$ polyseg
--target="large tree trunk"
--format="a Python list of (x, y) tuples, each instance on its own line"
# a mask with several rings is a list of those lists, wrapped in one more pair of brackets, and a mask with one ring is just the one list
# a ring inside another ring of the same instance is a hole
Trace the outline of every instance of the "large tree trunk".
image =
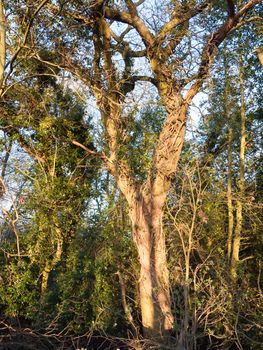
[(146, 204), (142, 196), (136, 200), (130, 211), (130, 217), (132, 222), (133, 232), (133, 238), (138, 252), (140, 264), (140, 270), (139, 287), (141, 312), (144, 335), (149, 338), (163, 337), (168, 336), (173, 328), (174, 321), (171, 310), (170, 288), (165, 245), (165, 238), (162, 226), (162, 208), (156, 208), (153, 201)]
[[(185, 129), (186, 109), (180, 96), (171, 94), (169, 99), (164, 99), (164, 104), (169, 101), (169, 106), (165, 105), (167, 112), (167, 119), (159, 139), (159, 143), (156, 148), (153, 167), (146, 182), (140, 186), (132, 186), (128, 178), (117, 177), (118, 184), (129, 204), (129, 215), (132, 223), (133, 237), (138, 253), (140, 265), (139, 292), (143, 330), (144, 335), (148, 338), (163, 338), (168, 337), (174, 326), (174, 319), (171, 309), (171, 303), (169, 277), (167, 262), (165, 238), (163, 227), (163, 207), (170, 188), (171, 178), (175, 173), (180, 155), (184, 137)], [(173, 131), (171, 139), (168, 135), (172, 128)]]
[[(163, 209), (170, 186), (171, 178), (175, 173), (180, 155), (184, 137), (185, 129), (186, 109), (180, 96), (171, 92), (168, 98), (167, 94), (163, 100), (167, 113), (167, 119), (160, 136), (155, 152), (153, 167), (146, 183), (139, 190), (130, 204), (130, 218), (132, 222), (134, 241), (136, 245), (139, 257), (141, 269), (139, 283), (141, 311), (144, 336), (152, 338), (158, 338), (168, 337), (174, 326), (174, 319), (171, 309), (171, 303), (169, 277), (167, 262), (165, 238), (163, 227)], [(167, 136), (173, 130), (172, 137)]]

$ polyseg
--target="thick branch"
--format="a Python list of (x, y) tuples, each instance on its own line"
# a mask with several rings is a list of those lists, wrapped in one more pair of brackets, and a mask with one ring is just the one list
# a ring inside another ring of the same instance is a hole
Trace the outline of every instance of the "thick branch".
[(145, 49), (137, 51), (131, 50), (130, 49), (126, 50), (122, 47), (118, 45), (112, 45), (113, 49), (115, 49), (122, 55), (123, 55), (125, 51), (126, 57), (137, 58), (146, 57), (146, 51)]
[(141, 50), (135, 51), (130, 49), (129, 44), (124, 40), (124, 36), (132, 29), (134, 29), (130, 26), (128, 26), (126, 30), (119, 36), (111, 29), (111, 32), (112, 38), (119, 44), (111, 46), (123, 56), (130, 57), (145, 57), (146, 55), (146, 50)]
[(233, 18), (235, 15), (235, 6), (232, 0), (227, 0), (227, 2), (228, 14), (229, 18)]
[(133, 76), (131, 79), (132, 82), (137, 82), (142, 81), (149, 82), (156, 86), (157, 88), (157, 82), (153, 77), (145, 76)]
[(116, 20), (119, 22), (132, 25), (133, 24), (133, 20), (131, 15), (129, 13), (108, 7), (105, 7), (104, 10), (104, 14), (105, 18), (112, 20)]
[(144, 23), (139, 16), (137, 10), (136, 5), (130, 0), (125, 0), (130, 13), (131, 19), (132, 17), (132, 23), (131, 23), (140, 35), (146, 47), (152, 46), (154, 43), (154, 38), (147, 26)]
[[(181, 11), (175, 11), (175, 14), (170, 21), (163, 26), (157, 36), (155, 45), (160, 48), (161, 48), (160, 53), (160, 57), (161, 55), (163, 61), (167, 60), (174, 50), (180, 43), (185, 36), (189, 24), (189, 20), (205, 10), (208, 6), (209, 2), (207, 1), (195, 8), (191, 9), (185, 13), (181, 13)], [(162, 44), (173, 32), (178, 26), (181, 26), (177, 33), (174, 33), (164, 48)], [(179, 7), (179, 5), (176, 6)]]
[(87, 152), (87, 153), (95, 156), (102, 160), (107, 164), (107, 163), (111, 161), (109, 159), (103, 152), (99, 152), (95, 150), (93, 150), (89, 148), (88, 148), (84, 145), (75, 140), (73, 140), (72, 143), (73, 144), (81, 148)]

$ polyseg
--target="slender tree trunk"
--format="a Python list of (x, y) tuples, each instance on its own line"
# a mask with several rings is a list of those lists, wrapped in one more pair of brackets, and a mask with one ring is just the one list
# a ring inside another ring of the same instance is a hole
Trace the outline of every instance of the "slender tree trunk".
[(6, 23), (4, 9), (3, 1), (1, 0), (0, 1), (0, 92), (2, 92), (2, 85), (4, 76), (4, 72), (6, 51)]
[(228, 226), (227, 249), (227, 254), (228, 262), (230, 262), (232, 251), (233, 232), (234, 226), (233, 202), (232, 189), (232, 165), (233, 161), (232, 156), (233, 131), (230, 109), (229, 98), (230, 100), (229, 81), (229, 74), (227, 58), (227, 50), (226, 43), (224, 43), (224, 59), (225, 77), (224, 100), (224, 112), (228, 125), (228, 153), (227, 188), (227, 195), (228, 217)]
[(233, 207), (232, 186), (232, 151), (233, 131), (232, 126), (229, 125), (228, 134), (228, 162), (227, 183), (227, 194), (228, 216), (228, 228), (227, 249), (227, 254), (228, 260), (229, 262), (231, 258), (232, 246), (233, 236), (234, 220)]
[(41, 291), (42, 294), (46, 291), (48, 287), (48, 283), (50, 274), (56, 266), (60, 261), (62, 257), (63, 251), (63, 238), (61, 230), (57, 227), (55, 228), (56, 234), (56, 243), (55, 241), (56, 246), (55, 249), (56, 249), (54, 254), (52, 258), (46, 261), (45, 267), (44, 268), (42, 272)]
[(241, 128), (240, 149), (240, 153), (239, 155), (240, 159), (239, 170), (239, 174), (238, 189), (239, 189), (237, 202), (236, 205), (236, 224), (234, 237), (233, 241), (231, 262), (230, 269), (231, 276), (235, 281), (238, 274), (237, 269), (239, 262), (239, 254), (240, 250), (241, 238), (243, 219), (243, 205), (245, 178), (244, 180), (245, 172), (245, 156), (246, 134), (246, 109), (245, 105), (244, 82), (244, 68), (242, 52), (240, 39), (240, 32), (239, 34), (239, 79), (240, 87), (241, 107), (240, 111), (241, 121)]
[(132, 328), (133, 334), (133, 336), (137, 338), (138, 336), (138, 330), (134, 322), (132, 314), (126, 299), (126, 288), (125, 283), (123, 279), (122, 275), (120, 271), (117, 271), (116, 273), (119, 279), (120, 286), (121, 292), (121, 296), (123, 309), (125, 313), (126, 319)]
[(41, 288), (41, 292), (42, 294), (47, 290), (48, 286), (48, 282), (50, 274), (57, 264), (61, 259), (63, 251), (63, 240), (58, 238), (56, 242), (56, 251), (52, 259), (47, 261), (43, 270), (42, 275)]

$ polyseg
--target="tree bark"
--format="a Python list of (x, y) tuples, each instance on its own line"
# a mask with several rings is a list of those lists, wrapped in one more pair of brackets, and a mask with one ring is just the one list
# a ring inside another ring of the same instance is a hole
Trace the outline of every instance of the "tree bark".
[(4, 76), (4, 72), (6, 55), (6, 23), (4, 9), (3, 1), (1, 0), (0, 1), (0, 90), (2, 93), (2, 85)]
[(228, 136), (228, 164), (227, 185), (227, 194), (228, 216), (228, 227), (227, 248), (227, 254), (228, 260), (229, 262), (231, 258), (232, 246), (233, 235), (234, 221), (233, 207), (232, 186), (232, 147), (233, 133), (232, 126), (229, 125)]
[(228, 263), (230, 263), (232, 252), (233, 231), (234, 227), (233, 201), (232, 184), (232, 172), (233, 160), (232, 154), (233, 132), (233, 124), (230, 111), (229, 96), (230, 98), (229, 83), (229, 72), (227, 58), (227, 50), (226, 43), (224, 43), (224, 60), (225, 76), (224, 99), (224, 114), (227, 121), (228, 127), (228, 145), (227, 152), (228, 156), (227, 179), (227, 196), (228, 218), (228, 225), (227, 248), (227, 253)]
[(128, 202), (129, 206), (129, 214), (132, 224), (133, 239), (137, 249), (140, 263), (139, 292), (143, 330), (144, 336), (148, 338), (168, 338), (174, 327), (174, 318), (172, 314), (172, 310), (170, 292), (169, 275), (167, 262), (165, 238), (163, 227), (163, 209), (170, 187), (172, 177), (176, 170), (182, 147), (185, 131), (186, 109), (183, 100), (177, 93), (171, 92), (164, 97), (163, 102), (167, 112), (167, 119), (160, 136), (158, 144), (155, 151), (153, 166), (144, 184), (140, 185), (134, 185), (132, 175), (127, 177), (128, 171), (124, 172), (119, 165), (118, 170), (125, 176), (115, 175), (118, 185)]
[(243, 221), (243, 203), (245, 184), (245, 158), (246, 136), (246, 111), (245, 100), (244, 77), (244, 66), (242, 53), (240, 32), (239, 34), (239, 73), (240, 95), (241, 100), (240, 115), (240, 122), (241, 130), (239, 159), (239, 164), (238, 197), (236, 205), (236, 224), (233, 241), (232, 250), (232, 254), (230, 268), (230, 273), (233, 280), (237, 279), (238, 274), (237, 270), (239, 262), (239, 254), (240, 250), (242, 229)]
[(50, 274), (56, 266), (60, 261), (62, 257), (63, 251), (63, 241), (61, 238), (57, 238), (56, 243), (56, 251), (53, 257), (52, 257), (50, 261), (49, 259), (46, 263), (42, 273), (41, 290), (42, 295), (47, 289), (48, 287), (48, 282)]
[(140, 269), (139, 288), (143, 330), (144, 335), (149, 338), (164, 337), (169, 335), (173, 328), (174, 324), (174, 319), (172, 315), (171, 306), (170, 291), (165, 244), (165, 237), (162, 225), (162, 210), (156, 210), (154, 200), (150, 201), (146, 204), (142, 195), (134, 203), (130, 210), (129, 214), (132, 222), (133, 234), (133, 238), (137, 249), (140, 262)]

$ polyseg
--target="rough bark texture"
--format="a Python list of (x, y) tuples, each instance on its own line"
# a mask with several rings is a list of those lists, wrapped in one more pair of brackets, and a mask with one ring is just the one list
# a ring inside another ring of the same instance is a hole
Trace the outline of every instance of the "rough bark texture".
[(170, 290), (165, 245), (165, 239), (162, 227), (162, 210), (156, 210), (154, 200), (147, 203), (141, 195), (130, 209), (130, 217), (132, 221), (133, 233), (133, 238), (138, 251), (140, 262), (140, 276), (139, 280), (140, 300), (143, 326), (145, 335), (152, 337), (166, 334), (172, 330), (174, 321), (171, 310)]
[(142, 322), (145, 336), (153, 338), (163, 336), (172, 330), (174, 321), (171, 310), (170, 290), (165, 245), (165, 238), (162, 226), (162, 217), (163, 213), (162, 209), (164, 202), (159, 200), (158, 194), (153, 199), (153, 193), (148, 186), (152, 186), (149, 181), (143, 186), (137, 186), (130, 180), (118, 175), (118, 185), (127, 200), (129, 204), (129, 215), (132, 223), (133, 239), (137, 249), (140, 263), (140, 276), (139, 281), (140, 301), (142, 317)]

